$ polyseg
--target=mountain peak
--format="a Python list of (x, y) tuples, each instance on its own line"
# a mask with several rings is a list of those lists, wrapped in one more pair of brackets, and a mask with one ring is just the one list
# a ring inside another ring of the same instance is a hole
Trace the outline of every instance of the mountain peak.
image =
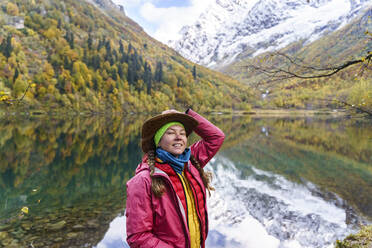
[(367, 0), (316, 0), (312, 1), (284, 0), (280, 1), (274, 0), (216, 0), (199, 17), (192, 25), (184, 26), (180, 31), (180, 40), (169, 41), (169, 45), (185, 57), (195, 62), (209, 67), (218, 68), (228, 65), (240, 56), (255, 56), (263, 52), (276, 50), (284, 47), (293, 42), (300, 40), (311, 42), (325, 34), (336, 30), (343, 26), (364, 9), (372, 4)]
[(87, 1), (89, 3), (90, 3), (101, 9), (106, 10), (118, 10), (124, 14), (125, 14), (124, 6), (115, 4), (112, 0), (84, 0)]

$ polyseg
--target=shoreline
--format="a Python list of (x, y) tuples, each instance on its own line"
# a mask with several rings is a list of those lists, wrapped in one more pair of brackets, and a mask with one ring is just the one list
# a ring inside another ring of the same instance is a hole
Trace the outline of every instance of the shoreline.
[[(262, 109), (256, 108), (251, 110), (234, 110), (228, 109), (207, 111), (201, 114), (221, 115), (244, 116), (249, 116), (253, 118), (274, 117), (313, 117), (317, 116), (334, 117), (336, 118), (349, 116), (365, 118), (362, 114), (353, 114), (344, 109), (320, 109), (314, 110), (292, 109)], [(142, 115), (150, 115), (156, 113), (146, 113), (142, 112), (138, 113), (131, 112), (127, 113), (121, 112), (101, 112), (81, 111), (61, 109), (56, 109), (55, 111), (35, 110), (28, 110), (14, 109), (10, 111), (5, 110), (0, 108), (0, 118), (7, 116), (46, 117), (46, 116), (53, 117), (63, 117), (68, 116), (72, 117), (81, 116), (87, 117), (92, 116), (100, 116), (121, 115), (125, 116)]]
[(318, 116), (323, 116), (342, 117), (350, 115), (346, 110), (342, 109), (332, 109), (334, 110), (328, 109), (309, 110), (293, 109), (253, 109), (249, 111), (231, 111), (227, 110), (223, 111), (211, 111), (210, 114), (225, 115), (248, 115), (254, 118), (255, 117), (299, 117)]

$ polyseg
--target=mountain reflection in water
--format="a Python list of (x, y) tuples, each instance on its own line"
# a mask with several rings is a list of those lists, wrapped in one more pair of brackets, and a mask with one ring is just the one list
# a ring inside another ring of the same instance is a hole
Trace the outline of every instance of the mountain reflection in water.
[[(216, 188), (208, 202), (210, 232), (207, 241), (207, 247), (221, 247), (246, 248), (253, 247), (272, 248), (281, 247), (285, 248), (308, 247), (332, 247), (335, 240), (343, 238), (355, 230), (355, 225), (347, 224), (346, 217), (352, 209), (348, 204), (334, 193), (331, 199), (329, 192), (326, 199), (322, 198), (323, 193), (313, 184), (309, 182), (302, 184), (293, 183), (280, 176), (251, 167), (246, 165), (246, 170), (250, 170), (250, 175), (243, 177), (242, 172), (228, 159), (219, 155), (209, 163), (207, 169), (213, 171), (215, 176), (214, 184)], [(124, 243), (128, 247), (122, 232), (116, 230), (125, 230), (125, 215), (117, 218), (111, 224), (109, 230), (97, 248), (111, 247), (104, 244)], [(360, 221), (354, 212), (349, 218), (352, 224)], [(112, 234), (116, 232), (116, 236)]]
[[(372, 128), (371, 122), (346, 119), (316, 118), (251, 118), (247, 116), (213, 116), (208, 117), (226, 133), (226, 140), (220, 152), (206, 168), (213, 171), (215, 190), (208, 202), (209, 206), (210, 231), (206, 247), (289, 247), (330, 247), (337, 238), (341, 238), (356, 228), (359, 223), (370, 223), (372, 216)], [(139, 146), (140, 128), (145, 118), (136, 116), (131, 119), (118, 117), (75, 118), (62, 120), (37, 118), (33, 120), (0, 119), (0, 246), (71, 247), (125, 247), (125, 183), (131, 177), (142, 155)], [(21, 210), (26, 205), (29, 209), (29, 214), (22, 214)], [(189, 138), (194, 142), (198, 138), (194, 135)]]
[[(299, 184), (288, 181), (284, 177), (260, 170), (248, 165), (245, 167), (251, 173), (243, 177), (242, 172), (228, 159), (219, 156), (211, 164), (215, 177), (216, 193), (210, 198), (210, 224), (214, 239), (209, 243), (211, 247), (326, 247), (334, 242), (337, 238), (341, 238), (351, 232), (353, 228), (346, 225), (346, 210), (339, 206), (344, 206), (336, 195), (333, 201), (323, 198), (317, 194), (318, 190), (312, 183)], [(217, 235), (218, 243), (212, 242)], [(223, 241), (223, 245), (218, 246)]]

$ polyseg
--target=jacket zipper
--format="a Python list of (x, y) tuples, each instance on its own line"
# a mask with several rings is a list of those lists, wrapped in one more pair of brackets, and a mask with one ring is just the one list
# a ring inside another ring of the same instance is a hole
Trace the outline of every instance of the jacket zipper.
[[(198, 217), (200, 225), (201, 225), (201, 216), (199, 207), (199, 203), (198, 199), (196, 195), (196, 190), (194, 186), (190, 183), (189, 183), (193, 189), (194, 193), (194, 199), (197, 203), (197, 207), (196, 207), (198, 215)], [(204, 210), (205, 218), (206, 219), (205, 224), (205, 235), (207, 232), (207, 226), (208, 224), (206, 208), (207, 207), (203, 206)], [(201, 189), (203, 189), (199, 182), (198, 181), (193, 174), (189, 170), (190, 174), (199, 185), (200, 189)], [(204, 247), (205, 238), (204, 237), (203, 232), (201, 232), (201, 235), (202, 247)], [(206, 204), (206, 200), (205, 193), (202, 191), (204, 202), (205, 206)]]
[[(185, 190), (184, 186), (182, 182), (182, 180), (180, 177), (183, 175), (179, 175), (179, 174), (175, 172), (178, 177), (178, 178), (180, 181), (181, 185), (183, 189), (184, 195), (185, 196), (186, 208), (185, 210), (187, 225), (189, 229), (188, 214), (188, 204), (186, 194), (186, 188)], [(186, 180), (186, 178), (182, 179), (184, 180)], [(183, 182), (187, 183), (185, 181)]]

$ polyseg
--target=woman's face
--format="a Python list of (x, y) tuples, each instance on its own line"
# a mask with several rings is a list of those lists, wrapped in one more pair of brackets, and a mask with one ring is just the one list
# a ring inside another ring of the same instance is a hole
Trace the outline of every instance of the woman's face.
[(183, 127), (176, 125), (172, 125), (174, 126), (169, 127), (164, 134), (161, 139), (158, 145), (164, 150), (174, 155), (175, 156), (177, 156), (183, 153), (186, 148), (187, 142), (187, 138), (185, 129)]

